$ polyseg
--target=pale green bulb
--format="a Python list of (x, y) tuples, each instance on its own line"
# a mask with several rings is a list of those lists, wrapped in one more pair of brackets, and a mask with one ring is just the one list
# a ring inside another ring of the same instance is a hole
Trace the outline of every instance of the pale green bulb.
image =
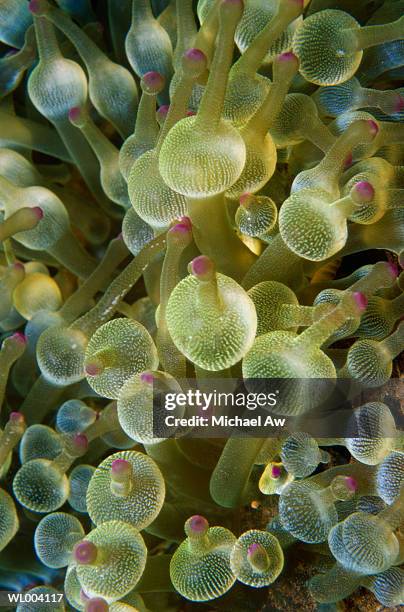
[(266, 586), (274, 582), (282, 570), (284, 562), (284, 558), (282, 549), (276, 537), (268, 532), (254, 529), (242, 534), (238, 539), (233, 547), (230, 559), (232, 571), (240, 582), (256, 588)]
[[(78, 578), (87, 596), (92, 597), (102, 597), (109, 603), (123, 597), (133, 589), (143, 573), (145, 567), (147, 550), (142, 537), (134, 527), (120, 520), (113, 520), (102, 524), (88, 534), (82, 542), (77, 544), (75, 552), (82, 543), (89, 542), (91, 547), (92, 558), (84, 563), (78, 562), (76, 568)], [(76, 551), (76, 559), (78, 555)]]
[(230, 555), (236, 539), (232, 532), (222, 527), (210, 527), (204, 517), (193, 516), (185, 524), (188, 537), (177, 549), (173, 555), (170, 565), (170, 577), (175, 589), (184, 597), (192, 601), (208, 601), (219, 597), (228, 591), (234, 583), (236, 578), (233, 573), (230, 566)]
[(207, 281), (198, 279), (195, 275), (190, 275), (181, 281), (172, 292), (167, 305), (167, 323), (170, 334), (177, 348), (191, 361), (202, 368), (213, 371), (222, 370), (235, 364), (247, 353), (254, 340), (257, 323), (255, 307), (245, 291), (231, 278), (219, 273)]
[(84, 530), (79, 520), (73, 516), (63, 512), (56, 512), (47, 515), (39, 522), (35, 531), (34, 542), (35, 551), (42, 563), (48, 567), (55, 568), (65, 567), (70, 563), (72, 551), (75, 544), (84, 537)]
[(245, 144), (237, 129), (225, 120), (221, 120), (214, 130), (198, 129), (197, 116), (191, 116), (181, 120), (172, 128), (163, 143), (159, 158), (159, 167), (162, 178), (169, 187), (183, 196), (195, 198), (209, 197), (226, 191), (236, 182), (243, 170), (246, 160), (246, 149)]
[[(153, 432), (153, 402), (156, 401), (160, 394), (168, 393), (182, 393), (182, 389), (175, 379), (169, 374), (165, 372), (153, 371), (149, 371), (135, 375), (127, 380), (121, 389), (119, 394), (117, 403), (118, 417), (120, 424), (125, 433), (136, 442), (143, 444), (157, 444), (162, 441), (162, 438), (154, 437)], [(175, 416), (182, 416), (185, 409), (180, 410), (180, 414), (175, 413)]]
[(19, 520), (14, 502), (10, 495), (4, 490), (0, 489), (0, 550), (3, 550), (16, 534), (19, 527)]
[(93, 522), (98, 525), (117, 518), (140, 530), (146, 527), (158, 516), (165, 497), (165, 485), (163, 477), (156, 463), (149, 457), (143, 453), (132, 451), (121, 451), (106, 458), (95, 471), (90, 481), (86, 496), (88, 513)]
[(138, 322), (128, 318), (119, 318), (108, 322), (98, 328), (89, 341), (85, 352), (84, 367), (89, 385), (98, 393), (103, 396), (112, 399), (117, 398), (124, 383), (133, 375), (148, 369), (157, 369), (159, 361), (155, 345), (148, 331)]

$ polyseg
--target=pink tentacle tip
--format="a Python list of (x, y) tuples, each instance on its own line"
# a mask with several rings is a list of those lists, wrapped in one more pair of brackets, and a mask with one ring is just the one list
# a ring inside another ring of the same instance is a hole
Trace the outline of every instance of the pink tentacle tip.
[(293, 62), (298, 63), (298, 59), (296, 55), (292, 52), (286, 52), (281, 54), (277, 56), (278, 61), (283, 62)]
[(345, 169), (347, 169), (351, 167), (353, 163), (353, 155), (351, 151), (346, 157), (343, 163), (344, 170)]
[(92, 377), (99, 375), (102, 371), (102, 368), (97, 364), (93, 363), (89, 363), (84, 366), (84, 370), (86, 375)]
[(388, 268), (391, 273), (391, 274), (394, 279), (398, 277), (399, 273), (399, 269), (396, 263), (392, 262), (388, 262), (387, 264)]
[(92, 542), (85, 540), (79, 542), (74, 546), (73, 553), (73, 557), (77, 563), (85, 565), (93, 563), (96, 559), (97, 555), (97, 547)]
[(247, 555), (250, 557), (254, 555), (258, 552), (260, 552), (261, 548), (262, 548), (260, 544), (258, 543), (254, 543), (250, 545), (247, 550)]
[(80, 591), (80, 600), (83, 602), (85, 602), (89, 600), (90, 599), (89, 597), (84, 590), (84, 589), (81, 588)]
[(348, 476), (345, 480), (348, 490), (352, 492), (356, 492), (358, 488), (358, 483), (356, 479), (354, 477)]
[(116, 459), (112, 461), (111, 468), (113, 475), (120, 476), (126, 475), (130, 473), (132, 468), (132, 466), (130, 462), (126, 460), (122, 459)]
[(271, 473), (272, 478), (277, 479), (281, 476), (281, 467), (279, 466), (274, 466), (276, 465), (272, 466)]
[(248, 192), (246, 192), (242, 194), (239, 199), (239, 202), (241, 206), (246, 206), (249, 202), (250, 204), (251, 199), (253, 196), (254, 195)]
[(212, 273), (214, 269), (214, 263), (206, 256), (202, 255), (197, 257), (192, 261), (190, 265), (191, 273), (198, 277), (203, 277)]
[(140, 380), (145, 383), (148, 384), (152, 384), (154, 381), (154, 377), (152, 373), (148, 372), (142, 372), (144, 373), (140, 374)]
[(10, 423), (17, 424), (21, 424), (25, 423), (25, 418), (23, 414), (15, 411), (10, 413), (9, 418)]
[(191, 48), (186, 51), (185, 50), (184, 56), (188, 59), (194, 62), (207, 62), (207, 58), (204, 52), (201, 50), (197, 48)]
[(145, 83), (152, 84), (158, 83), (160, 82), (162, 78), (164, 78), (162, 74), (156, 71), (149, 71), (144, 74), (142, 78)]
[(370, 133), (375, 137), (378, 133), (380, 128), (379, 127), (378, 123), (372, 119), (368, 120), (367, 121), (370, 128)]
[(192, 228), (192, 223), (190, 218), (186, 216), (184, 216), (179, 219), (179, 220), (181, 224), (184, 224), (188, 226), (191, 231)]
[(194, 110), (190, 109), (188, 111), (187, 109), (186, 116), (188, 117), (192, 116), (196, 116), (197, 113)]
[(142, 76), (142, 83), (144, 88), (150, 93), (159, 93), (164, 87), (165, 83), (165, 79), (163, 75), (156, 71), (149, 71)]
[(355, 192), (360, 199), (366, 202), (371, 202), (374, 198), (375, 190), (371, 183), (367, 181), (359, 181), (354, 188)]
[(16, 341), (21, 344), (26, 345), (27, 341), (27, 339), (25, 335), (21, 332), (15, 332), (11, 337)]
[(191, 531), (196, 534), (205, 532), (208, 528), (208, 522), (205, 517), (204, 517), (200, 515), (193, 515), (188, 521), (188, 523)]
[(78, 120), (80, 117), (82, 112), (80, 107), (72, 107), (68, 112), (68, 117), (69, 121), (73, 122)]
[(367, 307), (368, 304), (368, 300), (365, 294), (361, 292), (353, 292), (353, 297), (360, 311), (365, 311)]
[(404, 109), (404, 98), (399, 94), (398, 93), (397, 98), (394, 107), (394, 111), (397, 113), (401, 113)]
[(158, 118), (162, 121), (163, 120), (167, 117), (170, 107), (169, 105), (161, 105), (157, 110), (157, 114)]
[(13, 265), (13, 269), (19, 271), (25, 271), (25, 269), (24, 265), (20, 262), (15, 262)]
[(87, 450), (89, 442), (87, 436), (84, 434), (79, 433), (74, 435), (73, 440), (74, 446), (77, 452), (83, 453)]
[(36, 206), (31, 209), (34, 213), (38, 219), (39, 220), (41, 220), (44, 216), (44, 212), (42, 208), (38, 206)]
[(182, 235), (186, 234), (190, 234), (191, 230), (191, 228), (189, 224), (184, 222), (180, 222), (171, 227), (169, 231), (170, 234), (178, 234)]
[(104, 599), (100, 598), (92, 598), (85, 602), (85, 612), (108, 612), (109, 608), (108, 604)]
[(40, 0), (30, 0), (29, 5), (28, 3), (28, 8), (31, 13), (35, 14), (39, 13), (41, 7), (41, 3)]

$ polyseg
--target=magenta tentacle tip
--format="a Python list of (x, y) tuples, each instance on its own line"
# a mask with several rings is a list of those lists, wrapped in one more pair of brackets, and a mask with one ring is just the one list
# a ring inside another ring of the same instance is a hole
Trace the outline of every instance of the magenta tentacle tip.
[(73, 122), (78, 120), (80, 117), (82, 112), (80, 107), (72, 107), (68, 112), (68, 117), (69, 121)]
[(361, 292), (353, 292), (353, 297), (360, 311), (365, 311), (367, 307), (368, 304), (368, 300), (365, 294)]
[(190, 70), (196, 78), (206, 70), (207, 64), (207, 58), (205, 54), (200, 49), (194, 48), (189, 49), (183, 54), (182, 61), (183, 70)]
[(298, 63), (298, 59), (296, 55), (292, 52), (289, 51), (281, 54), (277, 56), (277, 60), (282, 63), (289, 62), (293, 62)]
[(203, 277), (211, 275), (214, 269), (214, 265), (212, 261), (206, 256), (202, 255), (197, 257), (191, 262), (190, 266), (190, 270), (193, 275), (203, 278)]
[(30, 0), (28, 7), (29, 11), (34, 14), (38, 14), (41, 8), (41, 4), (40, 0)]
[(85, 565), (92, 564), (96, 560), (97, 554), (97, 547), (91, 542), (87, 540), (82, 540), (75, 545), (73, 551), (73, 557), (77, 563)]
[(281, 476), (281, 467), (279, 466), (274, 465), (271, 469), (271, 474), (272, 478), (277, 479)]
[(404, 98), (399, 94), (398, 93), (397, 98), (394, 107), (394, 111), (397, 113), (401, 113), (404, 109)]
[(378, 133), (380, 128), (379, 127), (378, 123), (372, 119), (368, 120), (367, 121), (370, 128), (370, 133), (375, 137)]
[(156, 71), (149, 71), (143, 75), (142, 80), (146, 83), (150, 85), (152, 85), (160, 82), (163, 77), (164, 79), (163, 75)]
[(197, 48), (191, 48), (184, 52), (184, 57), (194, 62), (207, 62), (207, 59), (205, 53), (201, 50)]
[(250, 204), (251, 199), (253, 196), (254, 195), (248, 192), (244, 192), (239, 198), (239, 202), (241, 206), (246, 206), (249, 202)]
[(13, 339), (17, 342), (21, 344), (26, 345), (27, 341), (27, 339), (25, 335), (21, 332), (16, 332), (10, 337)]
[(23, 414), (19, 412), (15, 411), (14, 411), (10, 413), (9, 418), (10, 423), (18, 424), (22, 424), (25, 422), (25, 418)]
[(351, 151), (346, 157), (344, 160), (343, 165), (344, 169), (347, 169), (351, 167), (353, 163), (353, 155)]
[(391, 274), (394, 279), (398, 277), (399, 273), (399, 269), (396, 263), (395, 263), (391, 261), (387, 263), (388, 268)]
[(262, 547), (259, 543), (253, 543), (248, 547), (247, 552), (247, 556), (250, 557), (254, 556), (256, 553), (260, 552), (260, 551)]
[(89, 363), (84, 366), (84, 370), (86, 375), (92, 377), (94, 377), (98, 375), (102, 372), (102, 368), (97, 364), (93, 363)]
[(85, 602), (89, 600), (90, 598), (86, 593), (82, 587), (80, 590), (80, 600), (83, 602)]
[(186, 216), (184, 216), (179, 219), (179, 223), (187, 225), (190, 230), (192, 229), (192, 223), (190, 218)]
[(73, 443), (76, 451), (80, 453), (85, 453), (88, 447), (89, 442), (87, 437), (85, 434), (79, 433), (74, 435), (73, 439)]
[(152, 384), (154, 381), (154, 377), (152, 373), (148, 372), (144, 372), (140, 374), (140, 380), (145, 383), (148, 384)]
[(191, 230), (191, 228), (189, 224), (184, 222), (180, 222), (171, 227), (169, 231), (170, 234), (178, 234), (182, 235), (186, 234), (190, 234)]
[(44, 212), (42, 208), (38, 206), (34, 206), (31, 210), (33, 211), (36, 217), (40, 220), (44, 217)]
[(108, 612), (109, 608), (109, 607), (108, 603), (102, 598), (97, 598), (92, 598), (87, 600), (85, 604), (85, 612)]
[(161, 122), (165, 120), (168, 114), (170, 107), (169, 105), (162, 105), (157, 109), (157, 113), (156, 113), (158, 118)]
[(114, 459), (116, 460), (112, 461), (111, 467), (111, 471), (114, 476), (123, 476), (129, 474), (131, 471), (132, 467), (130, 462), (126, 460), (122, 459)]
[(356, 492), (358, 488), (358, 483), (356, 479), (354, 477), (348, 476), (345, 480), (348, 490), (352, 492)]
[(200, 515), (194, 515), (188, 520), (188, 523), (190, 530), (195, 534), (205, 533), (208, 528), (208, 522), (205, 517), (204, 517)]
[(361, 200), (365, 202), (369, 202), (373, 200), (375, 194), (375, 190), (371, 183), (367, 181), (359, 181), (354, 187), (355, 193)]
[(147, 93), (152, 94), (156, 94), (160, 92), (164, 88), (165, 84), (165, 80), (164, 76), (160, 73), (156, 71), (149, 71), (143, 75), (141, 80), (142, 86)]

